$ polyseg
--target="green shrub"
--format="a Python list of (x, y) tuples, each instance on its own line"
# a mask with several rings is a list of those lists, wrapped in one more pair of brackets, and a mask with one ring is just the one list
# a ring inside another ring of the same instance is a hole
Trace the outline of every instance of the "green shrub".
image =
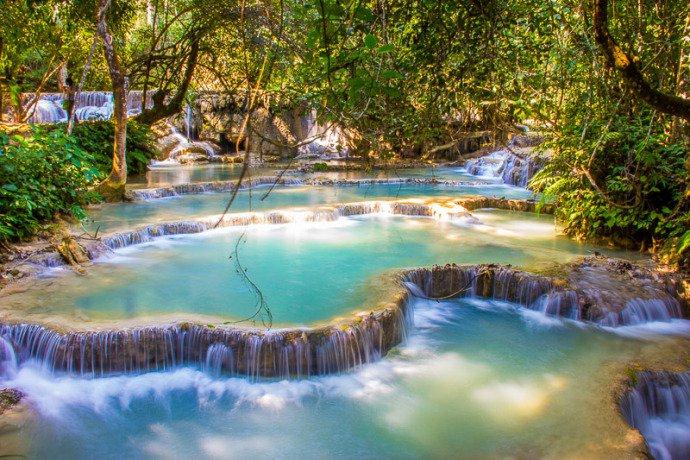
[[(76, 125), (73, 132), (77, 145), (94, 156), (95, 162), (100, 171), (106, 174), (110, 172), (112, 165), (114, 130), (113, 123), (109, 121), (98, 121), (94, 122), (84, 122)], [(127, 140), (126, 144), (128, 173), (133, 174), (144, 173), (149, 160), (155, 156), (156, 150), (154, 137), (147, 125), (140, 124), (133, 120), (129, 120), (127, 126)], [(61, 127), (57, 129), (65, 129)]]
[(313, 171), (316, 172), (326, 172), (330, 170), (328, 163), (318, 162), (313, 164)]
[(687, 147), (670, 136), (667, 121), (648, 110), (632, 113), (597, 114), (586, 125), (567, 125), (545, 145), (553, 150), (551, 162), (532, 179), (531, 186), (542, 193), (545, 200), (555, 200), (558, 217), (566, 234), (583, 239), (605, 241), (632, 246), (650, 247), (669, 239), (678, 239), (686, 230), (688, 215), (683, 208), (687, 175), (684, 165)]
[(47, 131), (35, 127), (29, 136), (16, 135), (12, 136), (0, 132), (0, 191), (0, 240), (6, 241), (22, 239), (33, 235), (40, 229), (42, 224), (53, 220), (56, 215), (65, 215), (80, 219), (86, 216), (82, 206), (99, 198), (95, 193), (88, 191), (88, 186), (99, 177), (99, 171), (94, 165), (94, 157), (78, 146), (74, 139), (59, 130)]

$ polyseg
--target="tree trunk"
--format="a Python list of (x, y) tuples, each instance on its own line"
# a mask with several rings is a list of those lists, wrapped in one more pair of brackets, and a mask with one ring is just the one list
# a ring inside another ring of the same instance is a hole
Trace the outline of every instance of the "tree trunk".
[(199, 49), (199, 38), (197, 37), (192, 40), (190, 53), (187, 59), (187, 64), (182, 81), (175, 94), (167, 104), (157, 103), (154, 98), (154, 106), (150, 109), (145, 110), (134, 119), (143, 124), (151, 125), (164, 118), (174, 115), (180, 111), (193, 76), (197, 61)]
[(680, 117), (690, 121), (690, 100), (674, 95), (664, 93), (651, 87), (642, 74), (635, 59), (627, 55), (623, 49), (619, 46), (611, 35), (608, 26), (608, 0), (595, 0), (594, 16), (595, 38), (609, 65), (619, 71), (634, 93), (641, 99), (660, 112)]
[(124, 195), (124, 188), (127, 178), (126, 149), (127, 110), (126, 89), (126, 79), (113, 43), (113, 38), (108, 29), (106, 19), (106, 12), (110, 4), (110, 0), (100, 0), (97, 17), (98, 21), (97, 25), (98, 33), (103, 40), (104, 52), (112, 84), (114, 105), (113, 120), (114, 127), (113, 160), (112, 169), (110, 175), (99, 187), (99, 192), (109, 201), (121, 200)]

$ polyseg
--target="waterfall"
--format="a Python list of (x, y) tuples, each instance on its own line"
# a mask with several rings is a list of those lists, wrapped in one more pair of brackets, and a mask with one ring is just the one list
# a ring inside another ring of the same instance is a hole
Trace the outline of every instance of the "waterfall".
[[(242, 183), (239, 189), (244, 189), (257, 186), (277, 184), (283, 186), (309, 186), (318, 187), (331, 186), (344, 187), (348, 186), (361, 187), (376, 185), (395, 185), (404, 184), (408, 185), (452, 187), (462, 187), (483, 185), (487, 183), (449, 180), (441, 180), (434, 178), (419, 178), (345, 179), (338, 180), (315, 178), (305, 179), (271, 176), (262, 176)], [(236, 186), (236, 181), (216, 181), (212, 182), (201, 182), (178, 184), (172, 186), (140, 189), (132, 190), (129, 194), (129, 199), (141, 201), (190, 194), (198, 194), (212, 192), (226, 192), (231, 190)], [(485, 197), (471, 198), (484, 207), (495, 207), (490, 204), (497, 204), (501, 199)], [(525, 203), (525, 200), (510, 200), (506, 202), (516, 203), (516, 208), (520, 208), (519, 203)], [(536, 202), (532, 202), (531, 210), (533, 211)], [(548, 205), (541, 212), (547, 213)]]
[[(113, 96), (111, 91), (84, 91), (75, 96), (75, 116), (78, 121), (109, 120), (113, 113)], [(61, 93), (41, 93), (38, 101), (32, 111), (28, 123), (38, 123), (51, 124), (65, 122), (69, 119), (65, 108), (65, 95)], [(142, 91), (130, 91), (127, 95), (127, 110), (128, 116), (135, 116), (141, 112)], [(34, 94), (22, 94), (22, 99), (25, 106), (33, 100)], [(152, 107), (151, 92), (147, 96), (147, 108)]]
[(44, 98), (38, 100), (31, 110), (29, 119), (28, 120), (29, 123), (57, 123), (66, 122), (68, 119), (68, 113), (64, 110), (62, 99), (42, 99)]
[(7, 377), (12, 377), (16, 373), (18, 365), (17, 357), (13, 345), (7, 340), (4, 337), (0, 336), (0, 378)]
[(409, 321), (407, 299), (403, 296), (395, 306), (371, 312), (364, 316), (355, 316), (349, 321), (331, 326), (274, 330), (261, 330), (249, 328), (213, 327), (185, 323), (166, 326), (104, 331), (70, 332), (62, 334), (38, 325), (26, 324), (0, 325), (0, 363), (4, 372), (10, 372), (19, 363), (35, 360), (51, 371), (94, 377), (118, 373), (138, 373), (163, 370), (185, 365), (198, 365), (210, 372), (255, 377), (303, 377), (341, 372), (378, 359), (403, 340)]
[(629, 424), (640, 431), (644, 437), (651, 455), (658, 460), (686, 459), (690, 453), (690, 372), (678, 373), (645, 371), (637, 374), (634, 386), (621, 399), (620, 404), (623, 415)]
[(313, 158), (330, 159), (347, 157), (349, 154), (349, 149), (342, 130), (339, 126), (330, 124), (328, 125), (320, 125), (317, 120), (317, 114), (315, 110), (311, 110), (309, 114), (302, 119), (301, 123), (306, 126), (306, 134), (305, 139), (313, 139), (312, 141), (298, 147), (298, 158)]
[(184, 121), (185, 125), (186, 137), (188, 141), (193, 141), (193, 113), (191, 105), (187, 104), (185, 107), (185, 114)]
[(466, 266), (449, 265), (442, 267), (438, 266), (431, 269), (420, 269), (408, 271), (402, 280), (411, 294), (420, 297), (442, 298), (453, 295), (476, 296), (515, 303), (525, 308), (540, 312), (546, 315), (566, 318), (579, 321), (587, 321), (598, 325), (615, 327), (635, 325), (656, 321), (669, 321), (683, 317), (679, 302), (666, 293), (660, 291), (654, 293), (655, 297), (647, 299), (637, 298), (630, 299), (622, 310), (618, 312), (607, 311), (608, 305), (601, 305), (601, 300), (596, 297), (578, 289), (577, 285), (570, 287), (545, 276), (535, 275), (508, 267), (492, 265)]
[(533, 157), (529, 155), (522, 157), (515, 154), (508, 149), (503, 149), (491, 153), (485, 156), (479, 158), (467, 160), (465, 167), (469, 174), (481, 177), (489, 177), (500, 178), (504, 184), (522, 187), (526, 187), (533, 176), (540, 170), (543, 165)]
[(185, 130), (186, 136), (180, 133), (176, 127), (170, 122), (165, 123), (169, 133), (158, 140), (159, 145), (162, 152), (168, 156), (164, 161), (152, 161), (150, 166), (154, 167), (161, 165), (179, 164), (179, 160), (188, 157), (193, 160), (201, 159), (208, 160), (217, 157), (217, 147), (206, 141), (195, 141), (190, 138), (194, 135), (193, 126), (193, 114), (190, 106), (187, 105), (184, 119)]
[[(474, 219), (472, 215), (461, 206), (450, 207), (409, 202), (367, 201), (306, 210), (299, 209), (262, 212), (253, 212), (233, 213), (222, 216), (214, 216), (194, 221), (178, 221), (150, 225), (132, 230), (104, 236), (101, 240), (102, 245), (112, 250), (147, 242), (163, 236), (200, 233), (216, 227), (220, 228), (255, 225), (266, 225), (293, 224), (320, 222), (333, 222), (343, 217), (375, 214), (386, 215), (413, 216), (432, 217), (439, 220), (468, 219)], [(90, 255), (93, 259), (98, 255), (95, 250), (90, 250)]]
[(667, 322), (671, 320), (683, 317), (680, 304), (677, 300), (670, 297), (655, 299), (646, 299), (636, 298), (627, 302), (625, 308), (619, 312), (609, 312), (599, 323), (605, 326), (635, 325), (657, 321), (662, 321)]
[(467, 160), (465, 167), (469, 174), (477, 176), (491, 178), (500, 176), (498, 172), (506, 158), (507, 150), (500, 150), (481, 157)]

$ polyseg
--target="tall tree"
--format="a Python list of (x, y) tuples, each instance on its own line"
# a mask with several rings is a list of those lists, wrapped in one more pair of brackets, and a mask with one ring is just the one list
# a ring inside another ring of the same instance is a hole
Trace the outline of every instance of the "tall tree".
[(99, 0), (99, 5), (97, 11), (97, 30), (102, 39), (105, 58), (107, 63), (112, 86), (114, 106), (113, 111), (114, 136), (113, 147), (113, 162), (111, 172), (107, 178), (100, 184), (99, 190), (106, 199), (111, 201), (122, 199), (127, 178), (126, 149), (127, 123), (127, 80), (121, 65), (119, 57), (115, 48), (113, 37), (108, 28), (106, 14), (112, 0)]

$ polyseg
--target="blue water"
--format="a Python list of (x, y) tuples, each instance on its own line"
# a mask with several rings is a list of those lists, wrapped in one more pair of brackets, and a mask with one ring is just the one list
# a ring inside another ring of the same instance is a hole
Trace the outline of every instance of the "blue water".
[(22, 434), (30, 443), (29, 456), (44, 458), (323, 458), (391, 458), (578, 457), (619, 457), (622, 433), (618, 424), (610, 422), (614, 409), (602, 402), (609, 391), (608, 381), (611, 362), (631, 359), (640, 349), (641, 343), (529, 314), (511, 304), (470, 299), (439, 302), (418, 301), (414, 304), (417, 328), (407, 342), (386, 359), (345, 375), (293, 381), (251, 383), (243, 379), (215, 378), (191, 367), (167, 372), (89, 380), (52, 376), (34, 367), (26, 366), (7, 384), (24, 391), (42, 416)]

